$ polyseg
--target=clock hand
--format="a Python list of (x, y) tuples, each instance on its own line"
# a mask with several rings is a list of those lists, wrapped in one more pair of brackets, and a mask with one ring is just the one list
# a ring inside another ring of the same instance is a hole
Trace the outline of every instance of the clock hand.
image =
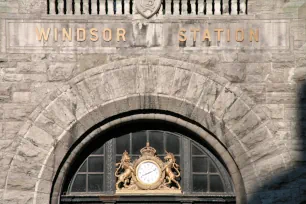
[(141, 177), (145, 176), (157, 170), (155, 169), (147, 173), (142, 175)]

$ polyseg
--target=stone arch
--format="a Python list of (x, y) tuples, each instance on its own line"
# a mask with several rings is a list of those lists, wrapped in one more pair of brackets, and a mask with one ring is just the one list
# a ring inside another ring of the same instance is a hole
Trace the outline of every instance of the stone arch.
[[(26, 202), (40, 203), (47, 201), (51, 192), (51, 188), (55, 173), (69, 150), (82, 135), (86, 134), (98, 123), (120, 113), (141, 109), (151, 109), (167, 111), (183, 116), (199, 124), (211, 133), (219, 146), (224, 148), (228, 154), (235, 162), (241, 174), (247, 194), (251, 194), (256, 186), (261, 185), (260, 172), (260, 167), (266, 160), (260, 160), (264, 158), (271, 157), (270, 153), (277, 151), (281, 154), (281, 150), (273, 138), (269, 122), (262, 110), (254, 110), (255, 103), (237, 87), (213, 72), (204, 68), (201, 64), (165, 58), (149, 56), (140, 57), (122, 60), (91, 69), (75, 77), (44, 100), (29, 117), (22, 129), (18, 132), (21, 141), (10, 167), (6, 181), (5, 200), (9, 201), (13, 193), (16, 198), (16, 190)], [(69, 163), (68, 159), (60, 173), (64, 174)], [(19, 183), (16, 181), (26, 179), (28, 181)], [(105, 127), (112, 125), (110, 121)], [(280, 163), (285, 163), (283, 158)], [(265, 148), (261, 145), (265, 143)]]

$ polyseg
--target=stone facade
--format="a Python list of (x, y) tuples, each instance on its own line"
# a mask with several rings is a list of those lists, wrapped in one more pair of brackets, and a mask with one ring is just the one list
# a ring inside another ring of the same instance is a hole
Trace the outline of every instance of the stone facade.
[[(61, 184), (60, 178), (63, 178), (76, 149), (68, 159), (64, 160), (69, 149), (86, 131), (96, 124), (115, 115), (132, 110), (154, 110), (168, 111), (185, 117), (208, 129), (214, 137), (202, 135), (212, 145), (225, 161), (234, 181), (236, 192), (245, 192), (246, 198), (242, 195), (237, 195), (239, 203), (306, 203), (306, 141), (304, 132), (306, 125), (305, 115), (306, 111), (305, 95), (306, 91), (306, 0), (271, 1), (261, 0), (248, 0), (248, 15), (168, 16), (161, 16), (146, 20), (137, 14), (130, 16), (46, 15), (46, 0), (0, 0), (0, 204), (42, 204), (51, 202), (50, 193), (56, 201)], [(97, 27), (101, 24), (111, 28), (124, 27), (128, 31), (127, 42), (120, 44), (96, 44), (92, 42), (55, 42), (51, 40), (44, 44), (37, 45), (38, 41), (32, 42), (29, 29), (36, 24), (60, 26), (64, 24), (93, 25)], [(240, 44), (236, 42), (217, 44), (214, 38), (211, 45), (202, 42), (196, 45), (189, 41), (183, 47), (178, 43), (176, 28), (181, 25), (188, 29), (193, 26), (209, 26), (213, 29), (217, 27), (246, 27), (251, 24), (261, 30), (259, 44), (247, 42)], [(187, 122), (164, 115), (150, 114), (141, 117), (157, 117), (177, 123), (199, 132), (199, 127), (194, 127)], [(102, 129), (120, 122), (125, 118), (105, 124)], [(89, 134), (82, 143), (91, 138)]]

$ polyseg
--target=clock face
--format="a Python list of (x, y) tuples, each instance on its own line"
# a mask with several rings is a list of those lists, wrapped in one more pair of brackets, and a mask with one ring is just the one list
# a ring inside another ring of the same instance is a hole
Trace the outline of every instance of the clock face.
[(150, 161), (144, 161), (138, 165), (137, 172), (137, 176), (139, 180), (143, 183), (148, 185), (153, 184), (158, 181), (158, 180), (160, 177), (160, 169), (158, 165), (154, 162)]

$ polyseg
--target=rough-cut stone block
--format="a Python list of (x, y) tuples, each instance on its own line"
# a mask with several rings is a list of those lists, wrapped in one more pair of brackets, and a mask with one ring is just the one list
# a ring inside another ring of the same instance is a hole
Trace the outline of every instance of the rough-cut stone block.
[(234, 103), (225, 113), (223, 117), (223, 120), (227, 126), (231, 127), (241, 119), (243, 118), (246, 113), (250, 110), (248, 106), (240, 100), (236, 100)]
[(175, 73), (175, 68), (171, 67), (163, 66), (159, 66), (161, 67), (157, 67), (156, 86), (156, 92), (159, 94), (170, 94), (171, 92), (172, 85), (174, 77), (173, 79), (173, 77)]
[(75, 67), (76, 66), (75, 63), (55, 63), (50, 65), (47, 72), (49, 82), (50, 81), (58, 81), (65, 80), (69, 79), (72, 75), (73, 70)]
[(267, 93), (266, 100), (267, 103), (272, 104), (295, 104), (297, 100), (297, 97), (295, 93), (278, 93), (272, 92), (274, 93)]
[(148, 65), (139, 65), (139, 67), (137, 71), (137, 89), (138, 93), (151, 93), (155, 92), (156, 86), (156, 81), (157, 69)]
[(6, 191), (3, 197), (3, 200), (5, 204), (14, 204), (29, 203), (33, 203), (34, 195), (33, 191), (29, 191), (13, 190), (6, 190)]
[(16, 120), (20, 121), (25, 120), (25, 119), (29, 114), (32, 110), (33, 108), (29, 105), (20, 105), (8, 104), (3, 106), (4, 110), (4, 116), (3, 114), (4, 119), (11, 120)]
[(17, 65), (17, 71), (20, 73), (45, 73), (47, 71), (47, 67), (46, 63), (40, 62), (18, 62)]
[(256, 146), (266, 145), (264, 141), (266, 140), (267, 141), (272, 138), (272, 136), (269, 131), (267, 127), (265, 126), (261, 126), (252, 132), (241, 139), (241, 143), (248, 149), (252, 149)]
[(251, 111), (243, 117), (239, 122), (234, 125), (232, 129), (236, 134), (239, 138), (245, 137), (244, 136), (245, 134), (252, 131), (252, 130), (260, 124), (260, 121), (258, 117), (256, 116), (254, 112)]
[(72, 122), (76, 120), (75, 116), (75, 112), (77, 107), (74, 98), (69, 98), (64, 94), (55, 101), (44, 111), (43, 115), (51, 120), (52, 120), (57, 124), (64, 129), (68, 127)]
[(256, 83), (252, 84), (245, 84), (241, 85), (242, 90), (245, 91), (246, 94), (256, 102), (262, 103), (264, 102), (266, 98), (265, 94), (266, 90), (266, 85), (262, 83)]
[(7, 187), (5, 187), (9, 190), (21, 190), (30, 191), (34, 191), (35, 187), (35, 186), (37, 179), (31, 177), (27, 174), (11, 172), (8, 175), (8, 180)]
[(211, 110), (215, 115), (217, 117), (220, 119), (222, 118), (224, 114), (227, 110), (229, 108), (230, 108), (235, 101), (236, 99), (236, 97), (234, 93), (225, 88), (221, 92), (213, 105), (212, 110)]
[(240, 63), (225, 63), (224, 65), (223, 63), (222, 69), (225, 79), (226, 77), (229, 81), (234, 82), (243, 82), (245, 80), (246, 76), (246, 64)]
[(36, 146), (47, 150), (47, 151), (52, 147), (54, 146), (54, 140), (52, 136), (43, 130), (35, 126), (32, 126), (29, 130), (25, 137), (27, 139)]
[(306, 67), (306, 54), (304, 53), (300, 53), (302, 54), (298, 54), (295, 56), (296, 62), (296, 66), (297, 68), (302, 67)]
[(239, 62), (250, 63), (254, 63), (267, 62), (271, 62), (272, 60), (272, 54), (268, 52), (264, 53), (238, 53), (238, 60)]
[(14, 92), (12, 96), (12, 98), (13, 102), (20, 103), (25, 103), (30, 102), (31, 92)]
[(191, 77), (189, 85), (187, 89), (187, 90), (186, 94), (185, 99), (195, 104), (196, 104), (199, 99), (200, 96), (203, 91), (203, 87), (207, 79), (203, 76), (198, 74), (193, 74)]
[(174, 76), (174, 80), (172, 86), (172, 95), (178, 97), (184, 97), (186, 93), (191, 77), (191, 73), (188, 71), (181, 69), (176, 69), (175, 75)]
[(302, 81), (306, 80), (306, 66), (304, 67), (296, 68), (294, 71), (293, 79), (300, 81)]
[(272, 62), (276, 62), (280, 63), (283, 62), (287, 62), (294, 63), (294, 58), (295, 60), (294, 54), (290, 53), (273, 53), (272, 58)]

